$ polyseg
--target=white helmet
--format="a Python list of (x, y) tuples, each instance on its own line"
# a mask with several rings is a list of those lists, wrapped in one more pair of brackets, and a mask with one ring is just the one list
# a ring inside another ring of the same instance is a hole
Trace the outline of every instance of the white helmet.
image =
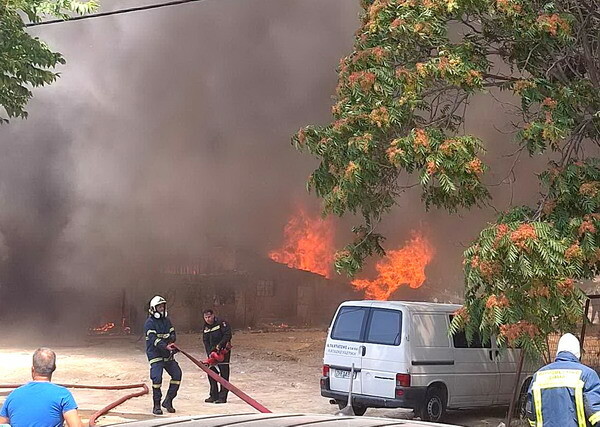
[[(158, 319), (162, 317), (167, 317), (167, 313), (166, 306), (167, 301), (162, 297), (157, 295), (152, 298), (149, 305), (149, 312), (154, 318)], [(165, 304), (165, 309), (164, 313), (159, 313), (161, 312), (157, 311), (157, 307), (162, 304)]]
[(569, 333), (565, 333), (559, 340), (557, 350), (557, 354), (564, 351), (573, 354), (579, 360), (581, 355), (580, 348), (580, 343), (577, 337)]

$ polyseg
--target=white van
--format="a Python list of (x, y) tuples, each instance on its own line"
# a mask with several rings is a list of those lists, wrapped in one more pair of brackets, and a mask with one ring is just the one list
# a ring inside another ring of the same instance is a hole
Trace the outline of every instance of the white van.
[[(443, 417), (446, 409), (468, 408), (509, 404), (514, 384), (519, 350), (498, 350), (494, 343), (483, 344), (476, 337), (470, 345), (463, 332), (450, 337), (448, 330), (451, 318), (460, 305), (419, 302), (387, 301), (351, 301), (340, 304), (329, 329), (324, 352), (323, 374), (321, 380), (321, 395), (330, 398), (342, 408), (347, 404), (351, 368), (354, 363), (354, 375), (352, 387), (352, 404), (355, 414), (362, 415), (369, 408), (411, 408), (424, 420), (437, 422)], [(521, 404), (535, 369), (532, 365), (524, 369), (520, 380)]]

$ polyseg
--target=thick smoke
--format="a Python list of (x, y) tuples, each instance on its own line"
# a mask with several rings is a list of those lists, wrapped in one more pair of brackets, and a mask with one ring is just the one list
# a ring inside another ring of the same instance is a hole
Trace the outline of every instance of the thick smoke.
[[(328, 121), (338, 59), (350, 49), (357, 24), (358, 5), (344, 0), (223, 0), (202, 2), (144, 12), (38, 27), (30, 30), (68, 58), (59, 81), (50, 87), (36, 90), (27, 121), (14, 120), (0, 129), (1, 195), (0, 229), (5, 250), (0, 288), (21, 320), (37, 313), (45, 320), (65, 313), (65, 299), (57, 310), (46, 292), (50, 289), (85, 289), (124, 285), (145, 279), (146, 271), (170, 260), (199, 253), (216, 244), (244, 246), (262, 254), (280, 243), (282, 227), (298, 199), (317, 205), (305, 192), (305, 180), (316, 162), (294, 151), (289, 144), (291, 133), (304, 124)], [(103, 1), (103, 10), (133, 6), (131, 1)]]
[[(359, 12), (358, 2), (346, 0), (207, 0), (203, 2), (131, 14), (38, 27), (30, 30), (68, 58), (60, 80), (50, 87), (36, 90), (27, 121), (14, 120), (0, 129), (0, 253), (2, 260), (0, 290), (20, 319), (35, 316), (48, 320), (60, 319), (68, 309), (73, 289), (84, 290), (152, 280), (147, 271), (163, 263), (207, 251), (214, 245), (245, 246), (262, 255), (281, 244), (283, 227), (299, 200), (318, 210), (316, 198), (305, 193), (305, 180), (317, 162), (296, 152), (289, 144), (290, 136), (302, 125), (328, 122), (338, 60), (351, 50)], [(425, 213), (417, 193), (408, 193), (381, 226), (389, 238), (385, 246), (394, 249), (409, 237), (409, 230), (421, 227), (428, 231), (438, 253), (428, 271), (430, 287), (457, 289), (461, 286), (460, 254), (494, 212), (490, 209), (449, 217), (443, 212)], [(490, 150), (487, 160), (495, 165), (488, 182), (501, 181), (514, 159), (501, 157), (515, 148), (506, 143), (512, 136), (498, 133), (496, 128), (506, 128), (510, 120), (484, 100), (476, 100), (466, 126), (487, 140)], [(517, 175), (523, 178), (516, 193), (506, 184), (494, 188), (496, 207), (504, 210), (511, 200), (525, 202), (538, 190), (528, 167), (517, 163)], [(143, 2), (104, 0), (103, 11)], [(343, 243), (352, 220), (339, 220), (339, 240)]]

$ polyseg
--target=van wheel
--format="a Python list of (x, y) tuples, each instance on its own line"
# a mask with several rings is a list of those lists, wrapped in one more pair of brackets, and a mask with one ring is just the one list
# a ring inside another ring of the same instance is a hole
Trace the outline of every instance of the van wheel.
[(444, 392), (438, 388), (432, 388), (427, 391), (425, 401), (420, 410), (420, 416), (421, 420), (426, 421), (439, 422), (444, 417), (446, 409), (446, 400)]
[[(362, 405), (353, 404), (352, 407), (354, 412), (356, 416), (360, 416), (364, 415), (367, 409), (367, 407)], [(347, 405), (347, 401), (337, 400), (336, 401), (340, 410), (344, 409)]]

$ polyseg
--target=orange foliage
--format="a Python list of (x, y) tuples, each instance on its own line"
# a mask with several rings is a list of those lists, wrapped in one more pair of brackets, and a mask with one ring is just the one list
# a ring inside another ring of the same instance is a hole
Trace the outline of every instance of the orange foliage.
[(538, 237), (534, 227), (530, 224), (522, 224), (514, 231), (510, 235), (510, 239), (515, 245), (521, 249), (526, 249), (526, 242), (529, 240), (534, 240)]
[(415, 129), (414, 132), (415, 136), (414, 137), (414, 142), (415, 146), (421, 146), (428, 147), (429, 145), (429, 139), (428, 135), (425, 130), (421, 129)]
[(469, 323), (470, 319), (470, 316), (466, 308), (467, 307), (462, 306), (452, 314), (456, 315), (455, 316), (460, 318), (462, 323)]
[(524, 335), (529, 335), (530, 338), (535, 338), (539, 333), (539, 329), (537, 326), (526, 321), (520, 321), (515, 324), (510, 324), (500, 325), (500, 334), (506, 338), (510, 342), (508, 343), (513, 343), (516, 339)]
[(592, 233), (596, 233), (596, 228), (592, 221), (583, 221), (578, 230), (579, 234), (581, 235), (587, 232)]
[(350, 85), (359, 84), (361, 88), (365, 91), (371, 89), (376, 79), (376, 75), (371, 72), (359, 71), (357, 72), (353, 72), (348, 78)]
[(383, 106), (373, 110), (372, 111), (369, 115), (369, 117), (373, 123), (375, 123), (380, 129), (383, 125), (387, 125), (389, 122), (389, 113), (386, 107)]
[(508, 298), (503, 294), (501, 294), (497, 296), (495, 295), (490, 295), (487, 300), (486, 303), (486, 308), (500, 307), (501, 308), (508, 307), (510, 304)]
[(483, 173), (483, 165), (480, 159), (479, 158), (475, 158), (468, 163), (466, 168), (469, 173), (479, 175)]
[(541, 14), (537, 20), (541, 27), (553, 36), (557, 35), (559, 29), (565, 32), (569, 32), (570, 28), (569, 24), (557, 14), (551, 14), (553, 15), (545, 14)]
[(557, 287), (559, 291), (562, 295), (567, 295), (571, 293), (574, 289), (574, 280), (570, 279), (566, 279), (557, 283)]
[(579, 192), (582, 196), (583, 195), (590, 197), (595, 197), (598, 192), (599, 184), (598, 182), (594, 181), (590, 182), (588, 182), (581, 185)]
[(574, 258), (578, 258), (582, 255), (582, 251), (578, 243), (575, 243), (569, 247), (565, 252), (565, 258), (569, 261)]

